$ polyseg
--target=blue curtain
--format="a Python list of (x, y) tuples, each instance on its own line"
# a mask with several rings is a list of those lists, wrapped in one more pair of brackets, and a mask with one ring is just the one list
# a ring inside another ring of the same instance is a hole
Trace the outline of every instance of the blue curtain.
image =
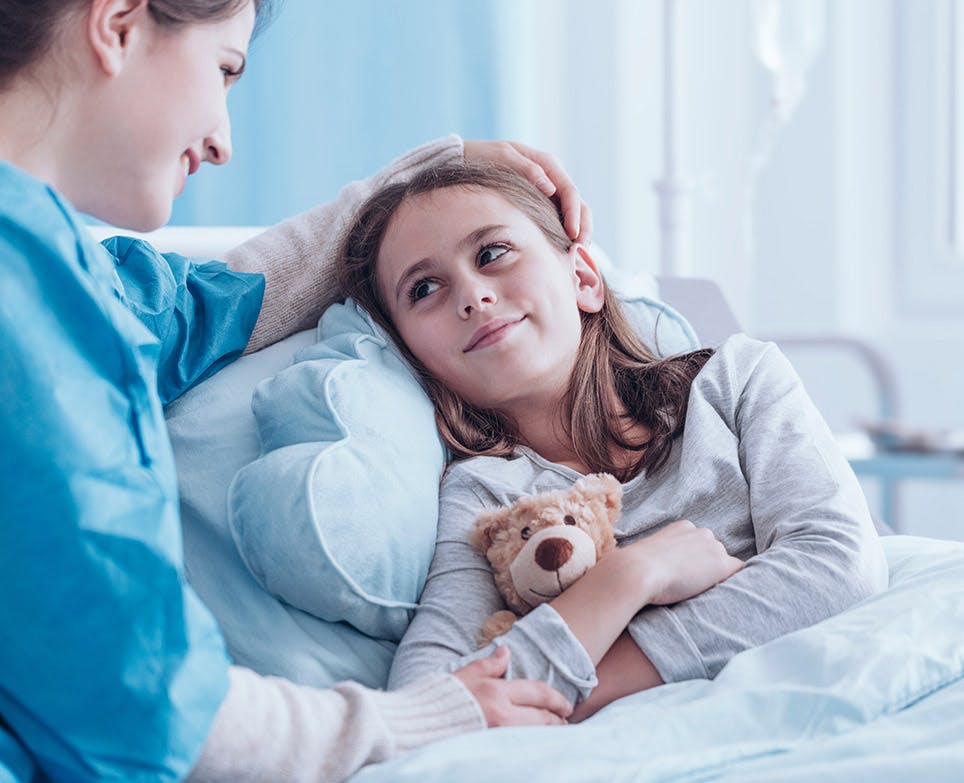
[(224, 167), (203, 166), (175, 204), (172, 224), (268, 225), (334, 196), (343, 184), (370, 174), (401, 153), (428, 140), (456, 132), (467, 138), (497, 138), (501, 127), (497, 91), (499, 59), (512, 55), (499, 40), (499, 1), (484, 0), (286, 0), (271, 25), (252, 43), (247, 71), (228, 97), (233, 123), (234, 158)]

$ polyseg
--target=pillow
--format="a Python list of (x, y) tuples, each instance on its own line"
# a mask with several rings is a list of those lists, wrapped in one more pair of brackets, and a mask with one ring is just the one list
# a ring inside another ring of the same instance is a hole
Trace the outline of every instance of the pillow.
[(607, 284), (618, 296), (630, 321), (644, 341), (656, 355), (664, 357), (695, 350), (701, 346), (694, 329), (681, 314), (669, 305), (659, 300), (659, 286), (655, 277), (645, 272), (631, 272), (615, 266), (603, 249), (593, 246), (590, 250)]
[(258, 385), (252, 405), (260, 433), (262, 456), (239, 472), (229, 491), (229, 525), (244, 562), (267, 591), (289, 604), (330, 622), (346, 622), (369, 636), (398, 642), (411, 620), (431, 562), (437, 525), (438, 483), (445, 464), (445, 451), (436, 431), (433, 405), (391, 339), (358, 305), (349, 302), (330, 306), (318, 325), (319, 342), (299, 352), (294, 365)]
[(226, 500), (228, 485), (241, 468), (258, 458), (260, 451), (256, 423), (250, 407), (255, 385), (289, 365), (298, 350), (315, 342), (315, 330), (306, 330), (249, 356), (244, 356), (165, 407), (165, 414), (178, 472), (186, 577), (216, 618), (233, 661), (267, 675), (275, 675), (322, 688), (344, 680), (354, 680), (374, 688), (385, 687), (396, 644), (371, 638), (347, 624), (327, 622), (288, 605), (268, 593), (253, 577), (238, 553), (228, 526)]

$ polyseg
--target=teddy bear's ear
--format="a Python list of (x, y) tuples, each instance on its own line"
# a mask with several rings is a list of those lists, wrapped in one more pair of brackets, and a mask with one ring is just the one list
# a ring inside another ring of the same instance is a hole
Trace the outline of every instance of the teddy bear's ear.
[(622, 485), (615, 477), (610, 474), (602, 474), (603, 482), (606, 488), (605, 493), (607, 511), (609, 512), (610, 519), (614, 524), (621, 514)]
[(577, 486), (588, 495), (602, 498), (610, 522), (615, 523), (619, 518), (621, 511), (622, 486), (615, 477), (607, 473), (600, 473), (587, 476), (577, 482)]
[(484, 554), (488, 552), (494, 541), (494, 535), (502, 525), (505, 514), (504, 510), (493, 510), (495, 511), (482, 512), (477, 518), (474, 526), (469, 535), (469, 543)]

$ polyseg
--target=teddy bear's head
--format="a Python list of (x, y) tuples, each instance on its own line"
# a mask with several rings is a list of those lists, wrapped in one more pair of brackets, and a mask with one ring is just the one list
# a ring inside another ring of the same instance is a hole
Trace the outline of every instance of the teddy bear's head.
[(471, 537), (472, 544), (485, 554), (493, 570), (496, 584), (509, 606), (521, 615), (537, 605), (553, 599), (579, 578), (605, 554), (616, 548), (614, 525), (620, 514), (622, 489), (619, 481), (609, 474), (593, 474), (580, 479), (569, 488), (521, 498), (509, 506), (480, 514)]

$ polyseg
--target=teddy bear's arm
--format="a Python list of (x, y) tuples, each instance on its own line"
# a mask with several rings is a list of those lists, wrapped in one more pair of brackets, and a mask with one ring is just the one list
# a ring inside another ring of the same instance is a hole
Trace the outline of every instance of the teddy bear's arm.
[(488, 618), (484, 624), (480, 633), (479, 640), (479, 649), (485, 647), (495, 638), (508, 632), (519, 617), (518, 615), (508, 610), (501, 610), (496, 612)]

